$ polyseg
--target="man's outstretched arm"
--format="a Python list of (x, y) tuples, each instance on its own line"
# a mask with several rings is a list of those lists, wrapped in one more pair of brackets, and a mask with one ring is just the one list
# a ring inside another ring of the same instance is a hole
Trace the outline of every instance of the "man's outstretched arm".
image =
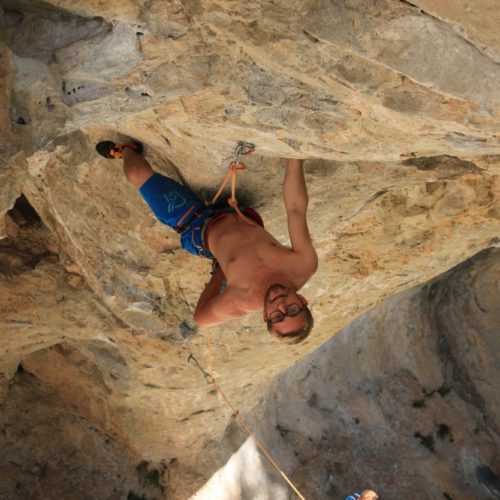
[(283, 183), (283, 193), (285, 206), (287, 214), (289, 234), (292, 246), (292, 250), (302, 255), (305, 259), (304, 264), (309, 265), (315, 272), (317, 265), (317, 256), (313, 247), (307, 224), (306, 216), (308, 204), (308, 197), (303, 169), (303, 160), (293, 159), (287, 159), (285, 175)]
[(308, 197), (303, 168), (303, 160), (299, 159), (286, 159), (286, 167), (283, 185), (283, 192), (285, 207), (288, 213), (293, 211), (297, 211), (305, 215), (308, 207)]

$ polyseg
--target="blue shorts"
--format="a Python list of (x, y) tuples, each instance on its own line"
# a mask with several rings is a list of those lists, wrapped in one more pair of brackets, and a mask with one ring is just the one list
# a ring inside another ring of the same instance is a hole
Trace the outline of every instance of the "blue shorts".
[[(233, 207), (222, 208), (214, 206), (208, 206), (190, 189), (171, 179), (155, 172), (141, 187), (139, 191), (157, 218), (163, 223), (180, 233), (180, 242), (182, 247), (190, 253), (212, 259), (214, 258), (208, 249), (206, 242), (206, 237), (210, 224), (223, 213), (234, 212)], [(241, 210), (263, 227), (262, 218), (252, 209), (248, 208)]]

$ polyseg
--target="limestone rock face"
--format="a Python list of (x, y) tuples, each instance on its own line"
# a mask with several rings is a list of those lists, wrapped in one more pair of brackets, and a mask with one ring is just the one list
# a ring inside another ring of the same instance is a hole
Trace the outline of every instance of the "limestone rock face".
[(140, 458), (128, 449), (125, 444), (100, 433), (92, 423), (82, 416), (78, 410), (71, 406), (30, 374), (20, 370), (13, 379), (7, 403), (3, 405), (0, 420), (3, 432), (0, 438), (2, 453), (0, 472), (1, 485), (0, 494), (2, 498), (28, 498), (33, 499), (66, 498), (101, 498), (105, 499), (126, 498), (129, 491), (143, 493), (145, 489), (140, 483), (138, 474), (131, 474), (136, 464), (140, 463)]
[[(276, 375), (309, 355), (326, 364), (330, 347), (317, 348), (362, 313), (392, 295), (425, 282), (487, 248), (498, 246), (500, 229), (499, 182), (499, 13), (493, 0), (429, 2), (358, 1), (251, 2), (188, 0), (178, 1), (0, 0), (0, 394), (6, 427), (18, 419), (12, 401), (22, 406), (32, 393), (39, 419), (47, 418), (48, 399), (57, 400), (62, 416), (68, 407), (67, 439), (94, 426), (97, 445), (86, 450), (117, 492), (185, 499), (195, 492), (230, 456), (214, 452), (231, 414), (188, 358), (192, 354), (204, 369), (210, 367), (242, 413), (251, 407)], [(123, 178), (120, 162), (99, 158), (93, 146), (102, 139), (121, 140), (128, 136), (145, 143), (145, 155), (157, 171), (186, 183), (208, 201), (223, 179), (238, 140), (252, 141), (257, 146), (238, 182), (238, 200), (259, 210), (269, 230), (285, 245), (289, 240), (281, 195), (284, 157), (304, 158), (310, 200), (307, 220), (320, 260), (319, 271), (303, 289), (315, 317), (315, 334), (298, 346), (274, 345), (257, 313), (208, 332), (196, 329), (192, 316), (208, 266), (180, 249), (177, 234), (156, 220), (138, 194)], [(424, 312), (387, 313), (387, 301), (378, 314), (394, 337), (379, 335), (372, 342), (355, 333), (352, 342), (369, 357), (380, 351), (392, 352), (391, 362), (372, 362), (369, 372), (402, 408), (421, 389), (432, 391), (444, 383), (464, 387), (458, 367), (438, 376), (435, 345), (452, 326), (440, 323), (414, 340), (420, 350), (411, 379), (406, 364), (413, 350), (391, 351), (403, 325), (423, 321)], [(339, 382), (356, 405), (343, 408), (374, 434), (367, 442), (382, 447), (375, 435), (378, 424), (388, 427), (389, 417), (378, 421), (370, 405), (379, 405), (374, 392), (359, 400), (355, 354), (357, 347), (338, 358)], [(480, 453), (461, 448), (461, 471), (472, 476), (485, 463), (483, 478), (500, 473), (488, 450), (498, 449), (498, 416), (492, 412), (476, 438), (459, 442), (476, 448), (483, 437)], [(408, 407), (401, 433), (391, 437), (393, 446), (424, 452), (410, 432), (426, 436), (437, 430), (415, 409)], [(307, 483), (287, 458), (287, 464), (306, 490), (316, 481), (321, 495), (341, 494), (362, 476), (349, 475), (342, 460), (330, 488), (324, 468)], [(406, 482), (375, 481), (376, 472), (394, 466), (389, 458), (376, 467), (369, 452), (357, 456), (364, 475), (389, 496), (408, 491)], [(498, 378), (498, 365), (470, 359), (475, 391), (486, 401), (487, 383)], [(20, 498), (39, 487), (59, 498), (58, 487), (22, 469), (30, 486), (20, 490), (12, 480), (0, 494)], [(32, 442), (18, 433), (4, 443), (16, 442), (17, 463), (30, 463)], [(432, 454), (424, 463), (435, 484), (449, 484), (450, 469), (435, 467)], [(129, 482), (111, 481), (113, 461), (132, 478)], [(478, 478), (462, 490), (487, 496)], [(488, 280), (499, 268), (480, 264), (477, 273)], [(107, 438), (113, 442), (113, 460), (101, 460)], [(454, 316), (461, 299), (458, 291), (448, 304)], [(340, 336), (347, 347), (355, 330), (346, 329)], [(334, 404), (321, 415), (338, 421)], [(96, 495), (104, 498), (105, 484), (94, 483)], [(357, 436), (331, 430), (347, 443)], [(85, 488), (75, 487), (73, 498), (85, 498)], [(474, 348), (455, 346), (464, 355), (473, 356)], [(440, 422), (451, 428), (458, 443), (457, 423)], [(491, 412), (499, 395), (491, 389)], [(81, 415), (83, 426), (77, 431), (74, 416)], [(394, 380), (395, 366), (407, 375)], [(59, 415), (46, 430), (58, 428)], [(491, 351), (499, 347), (490, 333)], [(427, 404), (442, 400), (430, 395)], [(488, 262), (499, 259), (492, 250)]]

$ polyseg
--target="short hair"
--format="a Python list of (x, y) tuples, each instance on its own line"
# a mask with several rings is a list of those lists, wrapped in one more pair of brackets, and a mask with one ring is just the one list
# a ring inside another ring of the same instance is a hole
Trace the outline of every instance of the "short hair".
[(267, 328), (270, 334), (275, 338), (282, 342), (290, 344), (296, 344), (301, 342), (308, 337), (314, 325), (314, 320), (310, 310), (305, 304), (303, 309), (306, 314), (307, 323), (305, 327), (295, 331), (290, 332), (286, 334), (281, 334), (274, 329), (272, 323), (268, 321), (267, 324)]

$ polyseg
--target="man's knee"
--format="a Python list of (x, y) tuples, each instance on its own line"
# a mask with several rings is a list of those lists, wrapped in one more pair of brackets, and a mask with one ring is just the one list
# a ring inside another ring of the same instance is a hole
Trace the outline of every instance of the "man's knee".
[(145, 164), (131, 164), (124, 166), (124, 173), (128, 181), (138, 189), (155, 173), (150, 166)]

